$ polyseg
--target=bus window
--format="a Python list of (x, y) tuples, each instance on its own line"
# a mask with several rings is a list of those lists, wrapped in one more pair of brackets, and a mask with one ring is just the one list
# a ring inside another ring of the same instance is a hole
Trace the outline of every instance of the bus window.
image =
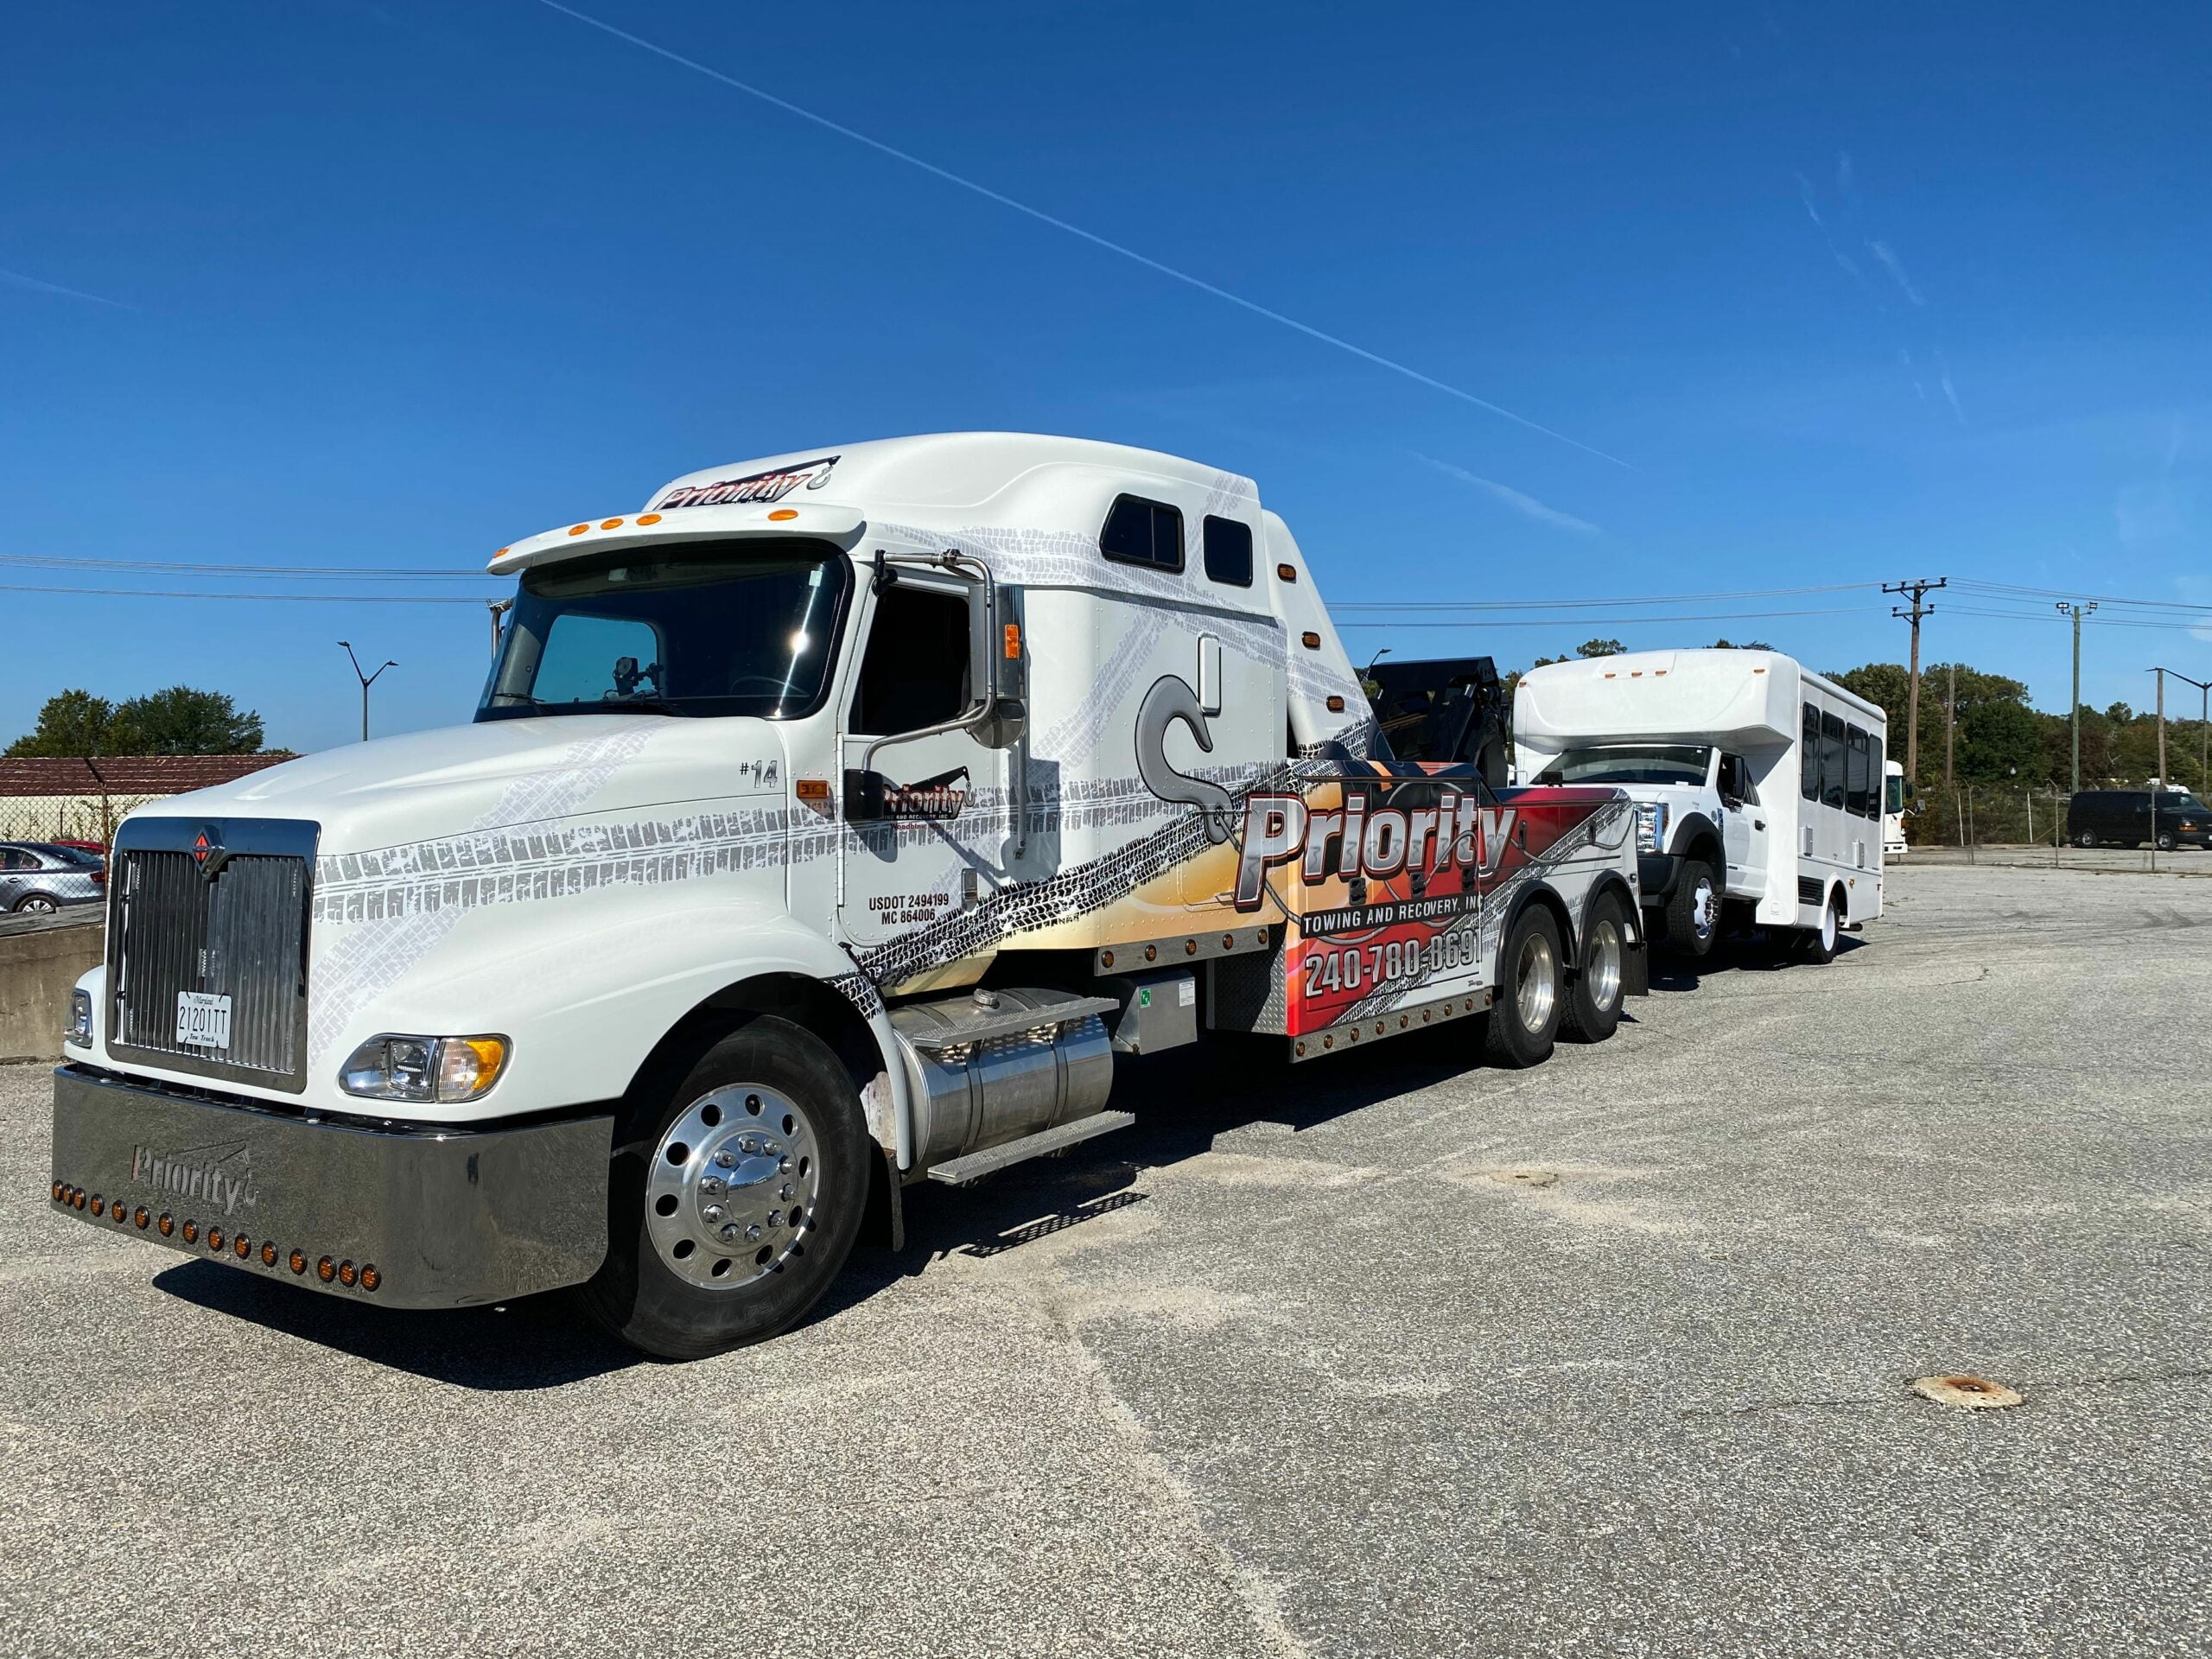
[(1872, 790), (1869, 762), (1869, 737), (1866, 732), (1853, 724), (1847, 726), (1847, 810), (1855, 816), (1869, 817)]
[(1847, 771), (1847, 725), (1839, 715), (1823, 711), (1821, 715), (1821, 804), (1839, 810), (1846, 808)]
[(1885, 779), (1885, 813), (1891, 815), (1902, 814), (1905, 804), (1904, 779), (1901, 775), (1890, 775)]
[(1821, 724), (1819, 713), (1812, 704), (1807, 703), (1802, 706), (1801, 747), (1801, 793), (1805, 800), (1816, 802), (1820, 799)]

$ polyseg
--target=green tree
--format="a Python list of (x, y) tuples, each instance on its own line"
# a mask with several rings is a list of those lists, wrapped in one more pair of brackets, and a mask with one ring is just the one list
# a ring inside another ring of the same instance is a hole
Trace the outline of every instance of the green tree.
[(127, 701), (115, 711), (117, 734), (128, 738), (135, 753), (152, 754), (232, 754), (257, 753), (263, 747), (264, 727), (257, 712), (238, 709), (231, 696), (179, 685)]
[(112, 702), (82, 690), (71, 688), (48, 700), (41, 709), (35, 731), (15, 741), (4, 752), (9, 757), (67, 757), (119, 753), (115, 739), (117, 711)]

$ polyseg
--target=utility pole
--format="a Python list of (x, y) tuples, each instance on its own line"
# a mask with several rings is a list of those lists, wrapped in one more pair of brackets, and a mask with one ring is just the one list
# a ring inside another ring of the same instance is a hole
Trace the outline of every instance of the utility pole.
[(2071, 616), (2073, 626), (2073, 685), (2069, 715), (2072, 743), (2071, 792), (2078, 793), (2080, 789), (2080, 733), (2079, 715), (2081, 704), (2080, 678), (2082, 622), (2084, 615), (2097, 609), (2097, 602), (2093, 601), (2086, 604), (2059, 602), (2055, 608), (2061, 613)]
[(362, 700), (362, 741), (369, 741), (369, 689), (385, 670), (397, 665), (396, 662), (388, 660), (372, 673), (364, 675), (350, 642), (341, 640), (338, 642), (345, 648), (360, 683)]
[(1948, 790), (1953, 784), (1955, 734), (1956, 720), (1955, 703), (1955, 663), (1947, 664), (1946, 727), (1943, 786)]
[(512, 608), (514, 601), (511, 599), (486, 601), (490, 616), (492, 658), (496, 661), (500, 645), (502, 615)]
[(1884, 593), (1910, 596), (1910, 609), (1893, 608), (1892, 616), (1909, 620), (1910, 626), (1910, 647), (1905, 770), (1906, 780), (1917, 785), (1917, 713), (1920, 677), (1920, 633), (1923, 617), (1933, 613), (1936, 607), (1923, 604), (1927, 592), (1946, 587), (1948, 578), (1932, 580), (1923, 579), (1883, 585)]
[(2164, 694), (2164, 682), (2165, 671), (2162, 667), (2152, 670), (2157, 677), (2157, 698), (2156, 702), (2158, 743), (2158, 774), (2155, 789), (2163, 791), (2169, 780), (2166, 750), (2166, 731)]
[[(2200, 690), (2201, 694), (2200, 728), (2201, 741), (2199, 795), (2212, 792), (2212, 683), (2198, 681), (2189, 676), (2170, 669), (2158, 670)], [(2161, 768), (2163, 772), (2164, 761), (2162, 753)]]

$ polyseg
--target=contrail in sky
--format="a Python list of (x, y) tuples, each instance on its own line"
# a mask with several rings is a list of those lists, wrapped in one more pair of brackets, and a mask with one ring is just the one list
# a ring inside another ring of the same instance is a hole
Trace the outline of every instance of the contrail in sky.
[(543, 6), (936, 177), (1266, 319), (1613, 464), (1635, 471), (1630, 463), (1490, 401), (1260, 304), (829, 118), (798, 105), (555, 0), (537, 0)]
[(40, 279), (10, 270), (0, 269), (0, 283), (120, 308), (137, 309), (125, 302)]

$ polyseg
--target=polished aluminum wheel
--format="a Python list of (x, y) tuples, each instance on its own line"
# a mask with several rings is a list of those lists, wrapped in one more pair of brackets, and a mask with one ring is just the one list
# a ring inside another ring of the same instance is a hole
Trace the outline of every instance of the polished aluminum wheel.
[(1533, 930), (1522, 944), (1515, 968), (1515, 997), (1516, 1012), (1524, 1029), (1534, 1034), (1544, 1032), (1552, 1015), (1557, 995), (1557, 972), (1554, 955), (1549, 939)]
[(766, 1086), (740, 1084), (717, 1088), (689, 1106), (661, 1137), (647, 1178), (645, 1196), (647, 1231), (661, 1260), (682, 1278), (712, 1289), (740, 1288), (778, 1270), (814, 1228), (819, 1179), (819, 1143), (816, 1128), (799, 1103)]
[(1620, 930), (1611, 914), (1602, 916), (1591, 931), (1586, 943), (1583, 976), (1591, 1006), (1600, 1011), (1611, 1009), (1619, 998), (1623, 979), (1624, 948)]
[(1713, 881), (1709, 877), (1700, 874), (1694, 886), (1693, 915), (1696, 937), (1701, 942), (1711, 939), (1716, 931), (1719, 911), (1719, 900)]

